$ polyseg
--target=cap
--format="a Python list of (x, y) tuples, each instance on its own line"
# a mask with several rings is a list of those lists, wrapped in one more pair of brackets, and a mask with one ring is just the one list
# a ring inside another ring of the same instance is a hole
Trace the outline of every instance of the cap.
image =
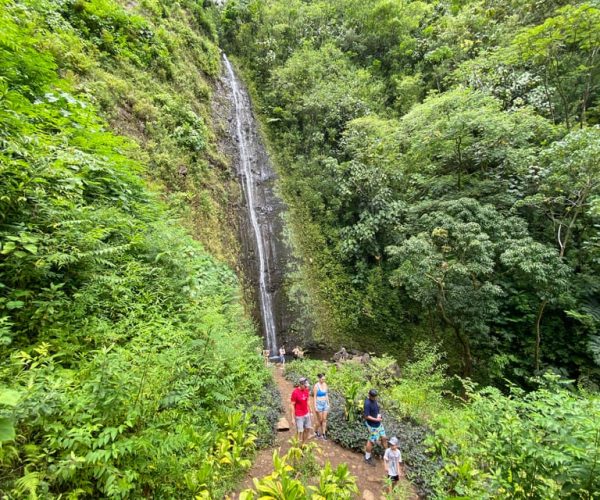
[(299, 384), (303, 384), (307, 382), (307, 378), (305, 377), (301, 377), (299, 380)]
[(373, 397), (378, 395), (378, 391), (375, 389), (371, 389), (368, 394), (370, 395), (368, 396), (373, 396)]
[(397, 437), (393, 436), (395, 437), (390, 438), (389, 443), (389, 444), (393, 446), (398, 444), (399, 441)]

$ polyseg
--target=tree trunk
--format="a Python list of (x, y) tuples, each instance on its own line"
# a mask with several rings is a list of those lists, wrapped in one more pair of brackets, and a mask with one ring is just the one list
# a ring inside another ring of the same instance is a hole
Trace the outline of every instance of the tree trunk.
[[(472, 373), (472, 366), (473, 362), (470, 347), (469, 339), (464, 333), (461, 326), (451, 321), (447, 314), (441, 298), (438, 298), (437, 306), (445, 323), (453, 329), (460, 344), (461, 344), (463, 355), (463, 378), (471, 377)], [(443, 290), (440, 286), (440, 289), (443, 295)]]
[(458, 339), (461, 345), (463, 353), (463, 377), (468, 378), (472, 377), (472, 368), (473, 362), (470, 348), (470, 344), (468, 339), (461, 330), (461, 328), (455, 325), (453, 328)]
[(535, 372), (538, 373), (540, 368), (540, 355), (541, 333), (541, 322), (544, 310), (547, 304), (547, 300), (545, 298), (540, 304), (540, 305), (536, 319), (536, 338), (534, 354), (535, 368)]

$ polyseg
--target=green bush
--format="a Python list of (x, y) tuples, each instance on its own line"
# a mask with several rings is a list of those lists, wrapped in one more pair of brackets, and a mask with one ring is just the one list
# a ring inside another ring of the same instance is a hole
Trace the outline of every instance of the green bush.
[(513, 387), (507, 396), (492, 388), (475, 391), (471, 387), (467, 393), (470, 402), (451, 418), (441, 418), (430, 441), (433, 450), (443, 458), (444, 466), (437, 480), (436, 488), (439, 494), (450, 494), (484, 498), (595, 498), (600, 492), (600, 484), (597, 473), (600, 457), (600, 400), (597, 395), (580, 396), (572, 392), (556, 376), (548, 375), (541, 380), (538, 389), (529, 393)]

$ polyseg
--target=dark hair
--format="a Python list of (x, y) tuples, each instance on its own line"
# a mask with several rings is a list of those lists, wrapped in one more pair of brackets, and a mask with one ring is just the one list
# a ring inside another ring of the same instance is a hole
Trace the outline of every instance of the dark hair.
[(318, 373), (317, 375), (317, 379), (318, 377), (319, 379), (325, 376), (325, 374), (323, 373)]

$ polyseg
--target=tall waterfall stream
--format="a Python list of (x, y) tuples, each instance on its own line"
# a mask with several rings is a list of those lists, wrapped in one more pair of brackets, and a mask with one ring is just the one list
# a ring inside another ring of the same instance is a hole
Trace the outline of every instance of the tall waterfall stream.
[(261, 140), (253, 114), (249, 94), (237, 77), (227, 56), (223, 53), (223, 60), (226, 72), (224, 78), (231, 94), (232, 107), (231, 132), (237, 142), (237, 154), (236, 165), (241, 184), (247, 212), (248, 226), (255, 253), (258, 296), (262, 326), (266, 345), (272, 355), (277, 354), (277, 336), (276, 317), (274, 305), (274, 295), (278, 290), (281, 279), (274, 275), (281, 272), (280, 266), (285, 265), (278, 254), (282, 242), (277, 242), (281, 213), (283, 204), (273, 191), (273, 182), (275, 175), (264, 146)]

